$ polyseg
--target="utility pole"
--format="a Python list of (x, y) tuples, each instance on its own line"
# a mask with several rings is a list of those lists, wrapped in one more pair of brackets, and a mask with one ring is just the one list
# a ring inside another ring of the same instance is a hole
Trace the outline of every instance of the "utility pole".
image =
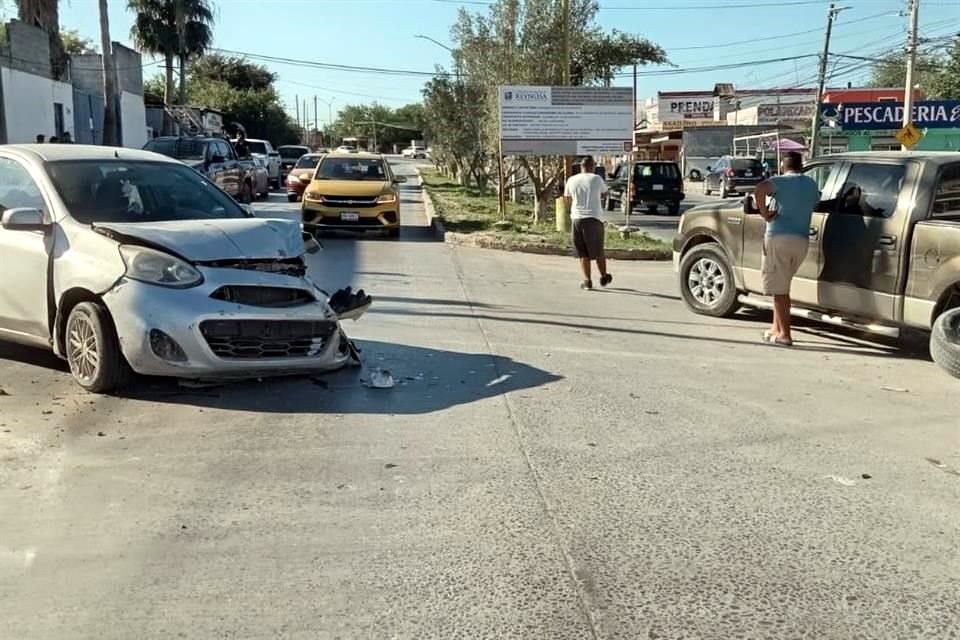
[(296, 119), (298, 131), (301, 127), (300, 108), (299, 96), (295, 94)]
[[(117, 76), (110, 35), (107, 0), (99, 0), (99, 15), (101, 38), (104, 96), (105, 103), (104, 114), (103, 144), (107, 146), (118, 146), (117, 115), (117, 92), (116, 88)], [(62, 135), (62, 131), (57, 133)]]
[(318, 97), (314, 94), (314, 122), (313, 131), (319, 131), (318, 107)]
[[(906, 126), (912, 123), (912, 114), (914, 93), (913, 89), (917, 47), (919, 0), (910, 0), (910, 23), (908, 36), (906, 74), (902, 124)], [(901, 145), (901, 151), (908, 151), (907, 145)]]
[[(562, 22), (562, 82), (563, 86), (570, 86), (571, 82), (570, 70), (571, 64), (570, 35), (570, 0), (561, 0)], [(564, 157), (564, 180), (571, 178), (572, 168), (572, 157), (568, 155)]]
[(828, 16), (823, 53), (820, 58), (818, 81), (818, 85), (815, 102), (815, 107), (812, 120), (811, 132), (810, 153), (811, 158), (817, 157), (819, 150), (819, 137), (821, 104), (825, 87), (827, 66), (828, 62), (831, 34), (834, 21), (839, 13), (847, 8), (836, 8), (835, 4), (831, 3), (828, 12)]

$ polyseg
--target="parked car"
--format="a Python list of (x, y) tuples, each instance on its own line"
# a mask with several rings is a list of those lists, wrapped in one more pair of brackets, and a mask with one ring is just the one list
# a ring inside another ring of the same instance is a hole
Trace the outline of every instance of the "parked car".
[(350, 145), (339, 145), (336, 150), (337, 153), (357, 153), (358, 151), (357, 147)]
[(262, 156), (256, 156), (252, 158), (253, 166), (251, 167), (252, 175), (252, 183), (254, 187), (254, 192), (256, 197), (265, 199), (269, 197), (271, 186), (268, 169), (268, 160)]
[[(271, 187), (279, 189), (281, 185), (281, 157), (278, 151), (274, 149), (269, 141), (260, 139), (255, 139), (247, 138), (246, 141), (252, 157), (261, 157), (266, 160), (269, 180)], [(235, 145), (238, 140), (235, 139), (230, 142)]]
[[(670, 215), (679, 215), (680, 203), (685, 197), (681, 172), (677, 163), (670, 161), (641, 160), (633, 163), (632, 181), (630, 182), (631, 194), (631, 210), (645, 206), (650, 213), (656, 213), (658, 205), (666, 205)], [(608, 194), (606, 198), (606, 209), (612, 211), (618, 207), (623, 211), (626, 205), (624, 194), (628, 180), (627, 175), (629, 170), (626, 164), (619, 164), (608, 181)]]
[[(954, 152), (865, 152), (824, 156), (813, 161), (803, 170), (820, 184), (822, 198), (811, 221), (808, 253), (793, 282), (792, 295), (797, 313), (814, 319), (895, 335), (902, 330), (931, 331), (931, 352), (950, 374), (960, 377), (960, 196), (960, 155)], [(703, 205), (684, 213), (673, 247), (682, 298), (693, 312), (715, 316), (730, 316), (742, 305), (768, 308), (771, 302), (761, 295), (761, 265), (765, 227), (750, 195), (744, 201)]]
[(281, 159), (281, 184), (285, 185), (289, 173), (297, 162), (302, 156), (311, 152), (310, 147), (299, 145), (281, 145), (277, 150)]
[(287, 177), (286, 186), (288, 201), (293, 202), (299, 201), (302, 197), (304, 192), (311, 181), (316, 168), (323, 155), (310, 153), (300, 157), (292, 169)]
[(415, 146), (411, 146), (402, 150), (401, 154), (403, 157), (415, 159), (426, 159), (427, 156), (425, 147)]
[(193, 379), (241, 378), (336, 369), (349, 362), (351, 347), (324, 295), (307, 279), (304, 257), (307, 244), (297, 221), (260, 219), (190, 167), (155, 153), (121, 148), (78, 145), (12, 145), (0, 147), (0, 254), (8, 261), (0, 285), (0, 338), (50, 349), (66, 360), (75, 381), (91, 393), (120, 390), (132, 373)]
[(757, 185), (765, 179), (765, 170), (761, 162), (755, 158), (747, 158), (724, 156), (714, 165), (707, 167), (707, 172), (703, 179), (703, 188), (705, 196), (717, 191), (722, 199), (732, 194), (752, 192)]
[(233, 197), (243, 203), (253, 202), (254, 194), (252, 178), (246, 165), (241, 165), (233, 147), (227, 140), (215, 137), (171, 136), (154, 138), (146, 143), (144, 150), (162, 154), (179, 160), (195, 169)]
[(387, 161), (381, 154), (363, 153), (333, 153), (322, 157), (303, 196), (302, 215), (304, 228), (310, 231), (328, 229), (369, 230), (385, 230), (390, 237), (398, 237), (400, 232), (400, 199), (398, 187), (406, 178), (394, 175)]

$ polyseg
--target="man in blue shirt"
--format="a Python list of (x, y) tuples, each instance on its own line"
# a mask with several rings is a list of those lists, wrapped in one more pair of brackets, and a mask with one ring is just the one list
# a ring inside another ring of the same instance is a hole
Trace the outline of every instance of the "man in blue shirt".
[[(821, 197), (816, 181), (802, 173), (803, 166), (801, 154), (790, 151), (782, 160), (781, 175), (770, 178), (757, 185), (754, 196), (760, 213), (767, 222), (762, 263), (762, 281), (764, 293), (774, 297), (774, 314), (772, 328), (764, 332), (763, 340), (781, 346), (792, 346), (790, 285), (806, 256), (809, 246), (809, 232), (812, 214)], [(774, 202), (767, 202), (771, 196)]]

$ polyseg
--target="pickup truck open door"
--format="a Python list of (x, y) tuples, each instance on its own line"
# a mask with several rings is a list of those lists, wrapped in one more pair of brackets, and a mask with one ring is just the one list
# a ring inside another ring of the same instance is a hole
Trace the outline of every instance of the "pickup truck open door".
[[(839, 175), (843, 162), (823, 158), (806, 166), (803, 172), (816, 180), (821, 190), (821, 200), (812, 217), (809, 233), (809, 249), (806, 257), (794, 279), (791, 291), (792, 296), (797, 302), (814, 306), (818, 306), (820, 293), (818, 283), (823, 264), (822, 257), (822, 233), (827, 214), (834, 201), (839, 182)], [(766, 223), (758, 213), (743, 214), (743, 250), (741, 254), (741, 266), (745, 287), (751, 291), (762, 291), (762, 275), (761, 270)]]

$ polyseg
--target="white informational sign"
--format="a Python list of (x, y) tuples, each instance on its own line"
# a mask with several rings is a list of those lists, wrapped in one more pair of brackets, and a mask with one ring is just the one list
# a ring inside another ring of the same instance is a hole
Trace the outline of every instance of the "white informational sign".
[(697, 125), (690, 123), (707, 121), (713, 122), (715, 118), (715, 100), (712, 93), (675, 92), (677, 93), (658, 93), (658, 122), (663, 123), (686, 123), (680, 126), (673, 126), (670, 128), (684, 128)]
[(632, 141), (634, 122), (632, 89), (628, 87), (560, 87), (538, 86), (501, 86), (499, 90), (501, 140), (504, 155), (594, 155), (623, 152), (624, 144)]

